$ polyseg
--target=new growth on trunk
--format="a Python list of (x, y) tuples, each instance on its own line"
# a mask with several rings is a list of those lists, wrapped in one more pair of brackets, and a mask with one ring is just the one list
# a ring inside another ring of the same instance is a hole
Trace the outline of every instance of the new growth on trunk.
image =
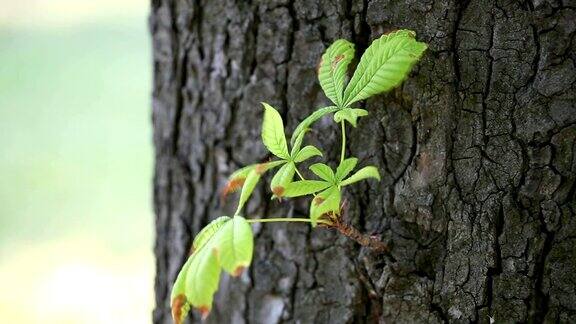
[[(320, 226), (337, 230), (341, 234), (378, 253), (388, 253), (390, 248), (377, 237), (362, 233), (352, 226), (345, 223), (342, 218), (341, 203), (342, 192), (345, 187), (366, 179), (380, 180), (380, 174), (376, 166), (365, 166), (354, 172), (358, 163), (357, 157), (346, 157), (346, 124), (356, 127), (358, 118), (368, 115), (368, 111), (352, 107), (355, 103), (398, 86), (405, 78), (427, 48), (426, 44), (416, 41), (414, 32), (407, 30), (399, 30), (381, 36), (370, 45), (362, 56), (352, 77), (348, 82), (347, 69), (355, 54), (354, 44), (342, 39), (334, 42), (322, 56), (318, 69), (319, 82), (325, 94), (335, 105), (318, 109), (299, 124), (288, 142), (285, 132), (283, 120), (277, 110), (267, 103), (263, 103), (264, 111), (261, 136), (264, 145), (275, 159), (268, 162), (254, 164), (241, 168), (232, 174), (222, 193), (222, 199), (232, 192), (240, 190), (240, 194), (237, 209), (232, 217), (223, 216), (213, 221), (198, 234), (193, 243), (191, 255), (180, 271), (172, 290), (172, 314), (176, 323), (181, 323), (191, 307), (198, 309), (205, 319), (212, 306), (213, 296), (217, 289), (222, 269), (233, 276), (238, 276), (251, 263), (253, 250), (253, 236), (250, 224), (258, 222), (264, 223), (281, 222), (309, 223), (313, 227)], [(308, 218), (277, 218), (247, 219), (240, 213), (265, 172), (278, 168), (270, 182), (270, 189), (275, 200), (303, 196), (312, 196)], [(315, 179), (306, 179), (298, 168), (300, 164), (311, 159), (324, 156), (321, 150), (312, 145), (303, 145), (305, 136), (315, 121), (332, 112), (335, 123), (340, 123), (341, 135), (341, 150), (339, 162), (335, 170), (326, 163), (317, 162), (308, 167), (314, 175)], [(293, 180), (297, 174), (299, 180)]]

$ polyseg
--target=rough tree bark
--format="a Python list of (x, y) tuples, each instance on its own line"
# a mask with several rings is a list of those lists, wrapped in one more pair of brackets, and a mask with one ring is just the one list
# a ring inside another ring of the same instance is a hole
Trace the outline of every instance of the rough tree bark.
[[(178, 270), (184, 262), (193, 236), (209, 221), (232, 210), (233, 201), (221, 205), (218, 196), (227, 176), (237, 167), (269, 158), (260, 142), (261, 100), (280, 108), (289, 130), (313, 110), (328, 103), (317, 82), (315, 68), (324, 49), (335, 39), (346, 38), (356, 43), (359, 55), (373, 38), (396, 28), (411, 28), (431, 48), (401, 88), (364, 103), (371, 116), (362, 119), (357, 130), (350, 130), (349, 152), (381, 169), (383, 181), (365, 183), (345, 192), (350, 205), (346, 220), (368, 233), (376, 233), (393, 244), (391, 256), (378, 255), (333, 232), (297, 224), (271, 224), (255, 227), (256, 243), (253, 265), (239, 280), (224, 276), (209, 323), (253, 323), (450, 322), (528, 322), (576, 322), (576, 40), (576, 3), (572, 1), (355, 1), (314, 1), (153, 0), (150, 20), (154, 51), (153, 119), (156, 154), (154, 193), (157, 238), (155, 248), (157, 262), (155, 323), (170, 323), (169, 292)], [(263, 185), (248, 206), (248, 216), (307, 215), (305, 202), (284, 203), (270, 202)], [(328, 118), (317, 123), (310, 139), (336, 161), (340, 144), (338, 129)]]

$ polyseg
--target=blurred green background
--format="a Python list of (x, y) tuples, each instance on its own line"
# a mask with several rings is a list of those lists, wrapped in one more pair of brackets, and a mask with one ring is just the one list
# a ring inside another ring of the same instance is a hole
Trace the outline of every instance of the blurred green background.
[(150, 113), (151, 58), (147, 27), (148, 2), (133, 0), (100, 0), (92, 2), (65, 0), (32, 0), (16, 1), (0, 0), (0, 323), (149, 323), (153, 304), (153, 273), (152, 236), (153, 222), (151, 202), (152, 153)]

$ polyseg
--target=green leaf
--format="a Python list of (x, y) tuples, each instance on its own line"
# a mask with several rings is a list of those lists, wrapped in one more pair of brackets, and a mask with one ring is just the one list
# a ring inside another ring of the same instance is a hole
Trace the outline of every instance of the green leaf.
[(318, 76), (320, 84), (326, 95), (333, 103), (342, 108), (343, 99), (344, 85), (346, 77), (347, 68), (355, 53), (354, 44), (344, 39), (340, 39), (332, 43), (323, 55), (320, 62), (318, 70)]
[(216, 249), (220, 264), (225, 271), (234, 276), (239, 276), (243, 270), (251, 263), (253, 252), (253, 234), (250, 224), (242, 217), (236, 216), (224, 224), (219, 231), (216, 238)]
[(255, 169), (258, 173), (262, 175), (263, 174), (269, 170), (276, 167), (286, 163), (286, 160), (275, 160), (277, 161), (273, 161), (257, 164), (255, 168)]
[(262, 103), (265, 109), (262, 130), (262, 139), (264, 144), (270, 152), (280, 158), (285, 159), (289, 158), (288, 148), (284, 132), (283, 120), (277, 110), (266, 103)]
[(352, 78), (346, 88), (344, 98), (344, 106), (348, 106), (353, 103), (362, 100), (379, 93), (387, 91), (397, 86), (406, 78), (412, 67), (420, 58), (427, 47), (426, 43), (419, 42), (414, 39), (415, 35), (414, 31), (404, 30), (399, 30), (382, 36), (378, 39), (372, 42), (361, 58), (357, 68)]
[(249, 172), (257, 166), (257, 164), (253, 164), (241, 168), (232, 173), (229, 177), (229, 179), (240, 178), (246, 178)]
[(297, 126), (292, 135), (291, 139), (291, 143), (294, 143), (296, 139), (300, 134), (302, 132), (306, 129), (312, 124), (326, 114), (338, 111), (340, 108), (336, 106), (329, 106), (327, 107), (321, 108), (317, 110), (310, 115), (306, 118)]
[(322, 155), (321, 151), (317, 148), (311, 145), (308, 145), (301, 149), (293, 158), (296, 163), (299, 163), (304, 161), (314, 156), (322, 156)]
[(257, 170), (252, 170), (247, 177), (243, 185), (236, 213), (234, 214), (238, 214), (240, 212), (251, 195), (254, 189), (261, 177), (261, 174), (256, 171)]
[(327, 189), (323, 191), (314, 198), (311, 203), (310, 208), (310, 218), (312, 221), (312, 226), (316, 226), (318, 221), (322, 216), (326, 216), (331, 214), (335, 216), (340, 215), (340, 208), (341, 192), (336, 186), (332, 186)]
[(270, 169), (287, 162), (283, 160), (281, 161), (275, 161), (264, 163), (259, 164), (253, 169), (249, 172), (244, 182), (240, 196), (238, 206), (235, 214), (237, 215), (244, 206), (244, 205), (251, 195), (256, 185), (260, 179), (262, 174)]
[(351, 157), (353, 158), (348, 158), (342, 161), (338, 167), (337, 168), (335, 177), (337, 182), (339, 182), (343, 180), (356, 166), (358, 160), (359, 159)]
[(171, 304), (172, 314), (173, 320), (175, 324), (179, 324), (183, 322), (189, 311), (191, 306), (186, 297), (186, 275), (192, 261), (192, 258), (189, 258), (185, 263), (179, 273), (173, 286), (171, 294)]
[(379, 180), (380, 180), (380, 176), (377, 168), (373, 166), (366, 166), (347, 179), (341, 182), (340, 184), (341, 186), (345, 186), (359, 181), (365, 179), (369, 178), (373, 178)]
[(185, 275), (185, 295), (188, 303), (199, 310), (204, 318), (208, 315), (212, 307), (213, 296), (217, 289), (220, 277), (220, 268), (217, 256), (211, 246), (207, 246), (206, 248), (199, 251), (191, 256), (190, 264)]
[(201, 246), (194, 251), (182, 268), (178, 275), (172, 290), (171, 296), (172, 314), (175, 323), (182, 323), (191, 306), (198, 308), (204, 319), (212, 308), (213, 296), (217, 289), (222, 269), (234, 276), (238, 276), (251, 262), (253, 253), (253, 234), (250, 226), (244, 218), (237, 216), (231, 218), (224, 216), (215, 220), (199, 233), (196, 239), (202, 242)]
[(304, 135), (308, 130), (307, 128), (300, 132), (299, 134), (295, 141), (292, 144), (292, 148), (290, 156), (293, 158), (295, 157), (300, 150), (301, 145), (303, 141)]
[(334, 114), (334, 120), (336, 123), (340, 123), (343, 119), (349, 122), (353, 127), (357, 127), (357, 118), (359, 117), (368, 115), (368, 111), (367, 111), (363, 109), (349, 108), (345, 108), (345, 109), (340, 110)]
[(231, 218), (226, 216), (222, 216), (214, 220), (199, 232), (193, 243), (193, 253), (188, 259), (180, 271), (174, 284), (171, 295), (172, 315), (175, 323), (182, 323), (189, 310), (191, 305), (199, 309), (204, 317), (208, 314), (211, 308), (213, 295), (217, 289), (219, 280), (219, 274), (220, 270), (216, 254), (214, 253), (215, 237), (218, 232)]
[(271, 184), (271, 190), (275, 197), (283, 197), (285, 189), (288, 184), (292, 182), (295, 172), (295, 164), (292, 162), (288, 162), (281, 167), (277, 172), (272, 179)]
[(323, 190), (327, 188), (332, 184), (324, 181), (312, 180), (303, 180), (297, 181), (291, 183), (287, 186), (283, 196), (290, 197), (295, 197), (307, 195), (315, 193)]
[(310, 166), (310, 170), (319, 177), (324, 180), (331, 183), (334, 183), (335, 179), (334, 173), (331, 168), (327, 165), (322, 163), (317, 163)]
[(226, 216), (221, 216), (213, 221), (205, 227), (198, 233), (194, 239), (192, 246), (192, 253), (202, 248), (210, 239), (226, 222), (230, 220), (230, 217)]
[(234, 192), (241, 188), (245, 180), (248, 175), (258, 164), (251, 164), (253, 165), (246, 166), (232, 173), (228, 178), (228, 180), (222, 192), (222, 198), (226, 197), (229, 193)]

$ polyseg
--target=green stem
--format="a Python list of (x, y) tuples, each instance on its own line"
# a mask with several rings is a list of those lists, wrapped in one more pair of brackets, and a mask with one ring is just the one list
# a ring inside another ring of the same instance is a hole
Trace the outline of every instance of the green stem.
[[(257, 223), (276, 222), (301, 222), (312, 223), (312, 220), (308, 218), (265, 218), (263, 219), (247, 219), (248, 224), (249, 223)], [(323, 220), (318, 220), (317, 223), (320, 223), (327, 224), (329, 223)]]
[[(295, 167), (295, 170), (297, 174), (300, 178), (300, 179), (304, 181), (306, 180), (303, 176), (299, 171), (297, 167)], [(313, 196), (316, 197), (316, 193), (312, 193)]]
[(345, 125), (345, 121), (343, 119), (341, 122), (342, 144), (341, 155), (340, 163), (342, 163), (344, 160), (345, 156), (346, 142)]
[(301, 180), (305, 180), (305, 179), (301, 173), (299, 172), (298, 168), (295, 168), (295, 170), (297, 174), (300, 178)]

